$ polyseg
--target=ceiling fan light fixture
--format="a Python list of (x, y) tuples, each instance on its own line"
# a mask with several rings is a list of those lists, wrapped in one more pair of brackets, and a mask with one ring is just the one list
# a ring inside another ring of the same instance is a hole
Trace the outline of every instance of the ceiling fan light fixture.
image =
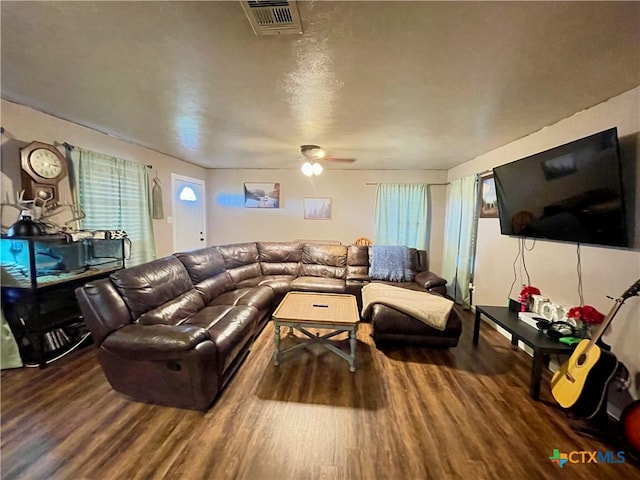
[(313, 163), (312, 167), (312, 171), (314, 175), (319, 175), (322, 173), (323, 169), (322, 165), (319, 163)]
[(320, 146), (316, 145), (302, 145), (300, 148), (302, 155), (306, 158), (310, 160), (315, 160), (324, 158), (326, 154), (324, 150)]
[(302, 165), (301, 170), (304, 175), (309, 177), (313, 175), (314, 173), (313, 164), (312, 166), (311, 162), (307, 161)]

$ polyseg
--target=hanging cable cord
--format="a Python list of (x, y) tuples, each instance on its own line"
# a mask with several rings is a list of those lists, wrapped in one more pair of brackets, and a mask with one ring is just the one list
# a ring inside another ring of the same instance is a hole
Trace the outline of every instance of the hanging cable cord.
[(508, 298), (510, 298), (518, 277), (518, 274), (516, 265), (521, 254), (521, 244), (519, 240), (518, 242), (518, 252), (515, 258), (514, 259), (512, 266), (513, 274), (513, 280), (508, 294)]
[[(508, 298), (510, 298), (518, 278), (518, 272), (521, 279), (526, 276), (527, 281), (526, 285), (531, 285), (530, 275), (526, 266), (525, 255), (525, 251), (532, 251), (535, 246), (535, 239), (531, 247), (527, 247), (525, 241), (526, 239), (523, 237), (518, 239), (518, 252), (514, 260), (512, 265), (513, 275), (513, 280), (509, 290)], [(520, 262), (518, 266), (516, 265), (520, 258)]]
[(581, 259), (581, 254), (580, 245), (578, 242), (576, 251), (577, 257), (577, 266), (578, 288), (579, 305), (580, 307), (584, 306), (583, 287), (582, 282)]
[(533, 250), (535, 246), (535, 240), (533, 240), (533, 242), (530, 248), (527, 248), (526, 243), (526, 238), (522, 237), (524, 238), (521, 238), (522, 244), (522, 265), (527, 278), (527, 285), (531, 285), (530, 276), (526, 266), (525, 257), (525, 252), (529, 250), (529, 252)]

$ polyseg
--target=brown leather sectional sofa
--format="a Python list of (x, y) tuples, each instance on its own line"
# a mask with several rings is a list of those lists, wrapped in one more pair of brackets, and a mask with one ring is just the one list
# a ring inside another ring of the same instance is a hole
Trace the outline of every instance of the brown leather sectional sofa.
[[(109, 382), (114, 389), (138, 401), (202, 410), (206, 410), (245, 358), (251, 345), (284, 295), (291, 290), (343, 293), (352, 293), (361, 302), (360, 289), (368, 283), (369, 247), (278, 242), (252, 242), (212, 247), (173, 255), (113, 273), (110, 278), (90, 283), (76, 291), (80, 307), (97, 349), (98, 359)], [(411, 250), (413, 270), (419, 273), (413, 282), (395, 283), (406, 288), (443, 293), (446, 281), (428, 271), (426, 251)], [(377, 340), (404, 340), (392, 336), (398, 333), (393, 324), (406, 325), (406, 315), (385, 307), (373, 309), (374, 339), (377, 318), (380, 330)], [(453, 334), (433, 331), (436, 346), (456, 346), (461, 322), (452, 311), (447, 329), (452, 326)], [(408, 337), (424, 337), (426, 325), (411, 324)], [(440, 337), (455, 336), (455, 343), (441, 344)]]

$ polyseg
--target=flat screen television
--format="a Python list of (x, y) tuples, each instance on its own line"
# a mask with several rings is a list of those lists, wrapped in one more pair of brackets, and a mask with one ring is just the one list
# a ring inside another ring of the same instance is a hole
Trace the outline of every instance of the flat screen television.
[(617, 130), (612, 128), (498, 167), (493, 169), (496, 190), (501, 233), (505, 235), (618, 247), (629, 247)]

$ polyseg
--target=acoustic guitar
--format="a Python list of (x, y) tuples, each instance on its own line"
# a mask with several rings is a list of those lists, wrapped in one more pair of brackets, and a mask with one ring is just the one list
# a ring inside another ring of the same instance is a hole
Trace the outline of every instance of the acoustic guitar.
[(554, 373), (551, 383), (552, 395), (563, 408), (570, 408), (579, 416), (589, 419), (596, 415), (602, 406), (605, 397), (607, 385), (615, 373), (618, 363), (614, 354), (600, 348), (597, 343), (627, 298), (638, 295), (640, 288), (640, 279), (617, 299), (603, 322), (594, 333), (591, 339), (584, 339), (576, 347), (569, 359)]
[(635, 400), (624, 408), (620, 420), (620, 434), (622, 438), (623, 444), (627, 452), (631, 454), (635, 458), (640, 461), (640, 400)]

